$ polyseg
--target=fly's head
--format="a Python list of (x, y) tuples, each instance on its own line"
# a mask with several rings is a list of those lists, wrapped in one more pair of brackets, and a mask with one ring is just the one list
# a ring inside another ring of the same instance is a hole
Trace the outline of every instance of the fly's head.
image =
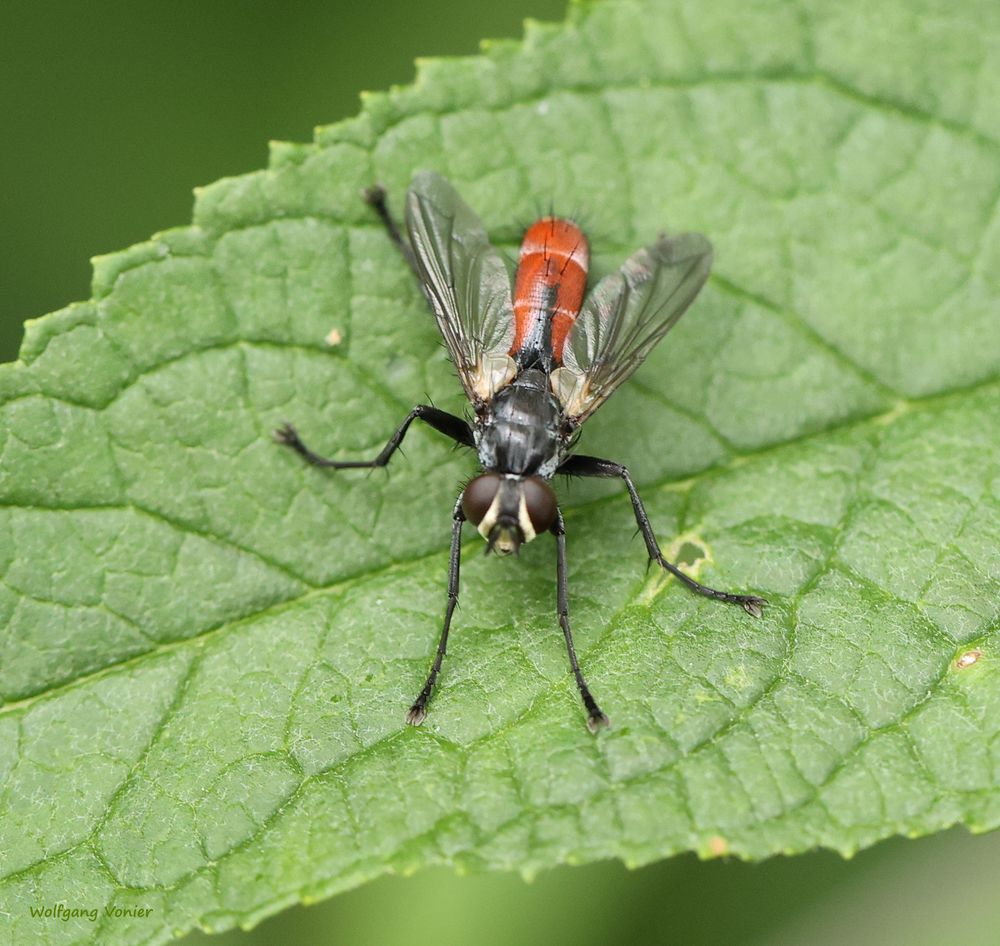
[(462, 507), (467, 519), (473, 523), (488, 543), (487, 552), (494, 551), (502, 555), (517, 554), (522, 543), (530, 541), (539, 533), (550, 529), (555, 522), (558, 510), (556, 497), (549, 483), (539, 476), (524, 476), (488, 472), (476, 477), (468, 483), (463, 494)]

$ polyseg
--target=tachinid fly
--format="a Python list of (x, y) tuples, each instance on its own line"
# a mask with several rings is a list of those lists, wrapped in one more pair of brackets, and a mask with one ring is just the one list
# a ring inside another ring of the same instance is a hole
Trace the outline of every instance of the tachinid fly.
[(761, 597), (724, 592), (701, 585), (663, 557), (637, 490), (626, 468), (618, 462), (570, 453), (579, 427), (631, 375), (692, 302), (708, 277), (713, 253), (706, 237), (696, 233), (662, 237), (634, 254), (586, 294), (589, 247), (583, 232), (572, 221), (550, 216), (531, 224), (522, 241), (513, 294), (507, 269), (478, 218), (445, 179), (427, 171), (414, 177), (406, 198), (404, 238), (387, 207), (385, 191), (375, 186), (364, 194), (422, 286), (475, 415), (470, 422), (426, 404), (413, 407), (376, 459), (364, 462), (327, 460), (308, 449), (290, 423), (276, 431), (276, 438), (316, 466), (340, 469), (386, 466), (415, 418), (476, 452), (483, 472), (468, 483), (454, 506), (447, 606), (438, 648), (426, 683), (407, 713), (407, 723), (421, 724), (445, 655), (451, 619), (458, 598), (462, 524), (469, 519), (488, 543), (487, 549), (507, 556), (542, 532), (551, 532), (556, 539), (558, 619), (565, 637), (571, 667), (593, 731), (609, 723), (591, 693), (578, 665), (569, 622), (564, 520), (549, 480), (556, 474), (622, 478), (650, 558), (698, 594), (739, 605), (758, 618), (766, 602)]

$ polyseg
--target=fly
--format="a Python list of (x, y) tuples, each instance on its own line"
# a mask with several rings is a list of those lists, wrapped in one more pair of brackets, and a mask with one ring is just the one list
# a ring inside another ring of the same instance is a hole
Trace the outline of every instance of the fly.
[(433, 312), (474, 414), (471, 422), (426, 404), (413, 407), (378, 456), (369, 461), (335, 461), (318, 456), (303, 443), (293, 425), (285, 423), (275, 437), (315, 466), (338, 469), (385, 467), (415, 418), (477, 453), (482, 472), (467, 484), (453, 507), (448, 599), (438, 647), (426, 682), (405, 716), (410, 725), (422, 724), (445, 656), (452, 616), (458, 599), (462, 526), (469, 520), (487, 542), (486, 551), (509, 556), (544, 531), (554, 534), (557, 554), (557, 610), (573, 674), (593, 732), (608, 724), (579, 667), (570, 627), (564, 520), (550, 482), (554, 474), (620, 478), (624, 483), (650, 559), (700, 595), (742, 606), (751, 616), (760, 617), (766, 602), (762, 597), (718, 591), (696, 581), (664, 558), (635, 485), (626, 467), (614, 461), (571, 453), (579, 428), (635, 370), (691, 304), (710, 274), (712, 245), (701, 234), (662, 235), (586, 293), (590, 246), (579, 226), (554, 215), (536, 221), (523, 235), (513, 294), (507, 269), (479, 219), (446, 180), (432, 172), (417, 173), (406, 196), (404, 237), (388, 208), (384, 189), (373, 186), (364, 194), (417, 278)]

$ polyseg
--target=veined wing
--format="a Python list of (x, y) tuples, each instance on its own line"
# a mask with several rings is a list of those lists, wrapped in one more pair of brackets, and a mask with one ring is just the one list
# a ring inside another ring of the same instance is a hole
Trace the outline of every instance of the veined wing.
[(551, 386), (573, 424), (581, 423), (602, 405), (618, 386), (634, 372), (661, 338), (669, 331), (691, 304), (708, 277), (712, 260), (712, 244), (701, 234), (689, 233), (672, 237), (662, 236), (653, 244), (634, 253), (617, 272), (605, 277), (587, 298), (578, 317), (569, 331), (563, 352), (563, 366), (551, 373)]
[(408, 191), (405, 218), (410, 243), (420, 272), (422, 285), (468, 397), (476, 404), (486, 402), (515, 376), (516, 368), (508, 353), (515, 331), (510, 278), (499, 252), (490, 244), (483, 224), (445, 179), (431, 171), (417, 173)]

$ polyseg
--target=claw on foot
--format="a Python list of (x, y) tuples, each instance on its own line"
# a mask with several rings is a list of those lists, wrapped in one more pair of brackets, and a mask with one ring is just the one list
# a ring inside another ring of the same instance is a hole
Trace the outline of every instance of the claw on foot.
[(362, 194), (364, 201), (371, 206), (376, 206), (384, 202), (386, 198), (386, 191), (383, 186), (376, 184), (363, 189)]
[(587, 725), (590, 732), (596, 734), (599, 730), (610, 726), (610, 720), (603, 712), (599, 711), (596, 713), (591, 713), (588, 718)]
[(745, 596), (740, 602), (745, 611), (754, 618), (762, 618), (764, 607), (768, 604), (767, 600), (757, 596)]
[(416, 703), (410, 707), (406, 717), (406, 724), (413, 726), (418, 726), (422, 724), (427, 714), (427, 709), (422, 703)]
[(273, 431), (273, 436), (276, 442), (291, 446), (300, 442), (297, 431), (291, 423), (286, 421)]

